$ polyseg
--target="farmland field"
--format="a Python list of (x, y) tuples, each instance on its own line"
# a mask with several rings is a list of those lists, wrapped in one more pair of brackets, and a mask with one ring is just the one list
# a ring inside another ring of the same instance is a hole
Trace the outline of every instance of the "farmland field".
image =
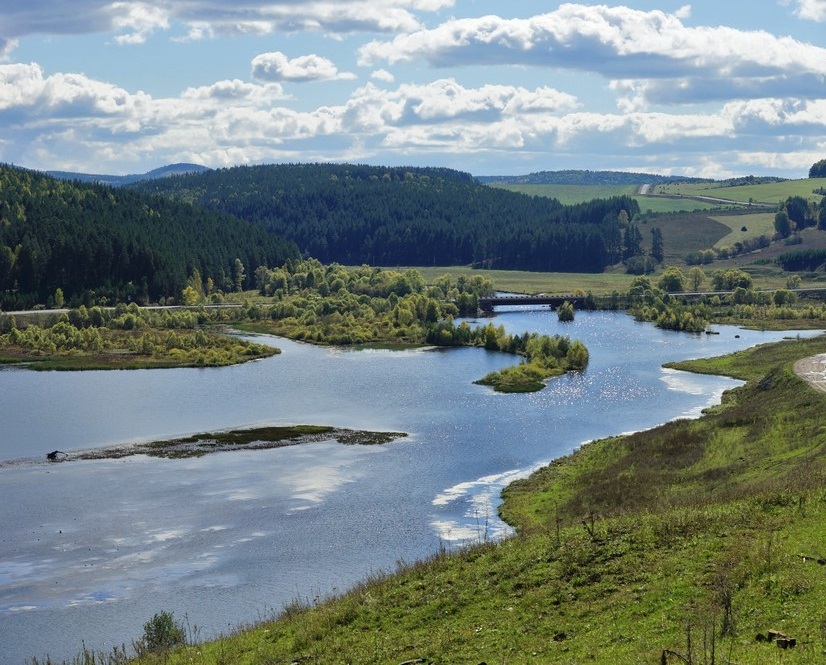
[(732, 200), (747, 203), (751, 201), (759, 203), (775, 204), (791, 196), (801, 196), (816, 201), (820, 201), (821, 195), (813, 193), (817, 190), (826, 187), (826, 178), (816, 178), (764, 183), (760, 184), (728, 187), (723, 184), (695, 183), (678, 183), (659, 185), (654, 190), (658, 194), (689, 196), (705, 196)]
[(584, 202), (599, 198), (606, 198), (625, 195), (632, 196), (638, 203), (642, 213), (651, 214), (698, 211), (720, 208), (720, 203), (697, 200), (685, 197), (655, 196), (645, 196), (636, 194), (638, 187), (634, 186), (564, 185), (497, 184), (491, 186), (532, 196), (540, 196), (558, 199), (562, 204), (569, 205)]
[(539, 196), (558, 199), (562, 203), (566, 205), (574, 204), (592, 200), (598, 198), (607, 198), (625, 195), (634, 195), (638, 189), (635, 185), (621, 186), (566, 185), (498, 184), (493, 184), (489, 186), (534, 196)]

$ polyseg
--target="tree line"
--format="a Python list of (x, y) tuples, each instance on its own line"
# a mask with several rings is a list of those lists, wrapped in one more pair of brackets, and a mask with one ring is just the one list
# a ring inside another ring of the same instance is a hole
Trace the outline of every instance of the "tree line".
[(621, 214), (630, 219), (640, 212), (637, 202), (629, 197), (614, 197), (565, 207), (555, 199), (535, 197), (479, 185), (469, 174), (442, 168), (395, 168), (332, 164), (288, 164), (230, 168), (139, 183), (131, 187), (143, 192), (157, 194), (231, 214), (294, 241), (304, 256), (311, 256), (325, 263), (428, 266), (433, 265), (473, 265), (490, 268), (578, 272), (598, 272), (623, 258)]
[(246, 287), (252, 277), (246, 274), (238, 286), (238, 261), (244, 266), (278, 265), (299, 255), (295, 244), (225, 214), (160, 197), (94, 184), (61, 181), (36, 172), (0, 165), (0, 309), (26, 308), (54, 297), (59, 288), (65, 300), (95, 304), (100, 300), (152, 300), (180, 293), (195, 268), (214, 281), (217, 289), (234, 290), (236, 286)]

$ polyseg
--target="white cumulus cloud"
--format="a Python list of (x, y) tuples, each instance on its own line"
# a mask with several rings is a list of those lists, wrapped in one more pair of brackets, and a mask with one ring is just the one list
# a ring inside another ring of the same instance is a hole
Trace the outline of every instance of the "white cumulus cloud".
[(826, 21), (826, 0), (783, 0), (787, 5), (790, 1), (795, 7), (795, 14), (803, 19), (821, 22)]
[(168, 10), (145, 2), (115, 2), (111, 6), (113, 28), (117, 31), (126, 31), (126, 34), (120, 34), (114, 40), (120, 44), (142, 44), (155, 30), (167, 30), (170, 25)]
[(292, 59), (280, 52), (272, 52), (258, 55), (252, 61), (252, 72), (256, 79), (277, 82), (298, 82), (344, 80), (356, 78), (355, 74), (347, 72), (339, 72), (335, 64), (328, 59), (314, 54), (300, 56)]
[(384, 82), (391, 83), (395, 81), (394, 75), (390, 72), (384, 69), (379, 69), (371, 72), (371, 78), (375, 80)]
[(389, 41), (373, 40), (359, 50), (359, 64), (372, 67), (381, 62), (395, 63), (423, 59), (437, 67), (481, 65), (522, 65), (593, 72), (612, 80), (631, 82), (635, 97), (642, 103), (678, 103), (790, 94), (806, 97), (822, 97), (826, 70), (826, 49), (762, 31), (747, 31), (723, 26), (689, 27), (682, 22), (688, 14), (686, 7), (672, 15), (661, 11), (642, 11), (622, 6), (564, 4), (552, 12), (525, 19), (509, 19), (493, 16), (450, 20), (434, 28), (400, 35)]

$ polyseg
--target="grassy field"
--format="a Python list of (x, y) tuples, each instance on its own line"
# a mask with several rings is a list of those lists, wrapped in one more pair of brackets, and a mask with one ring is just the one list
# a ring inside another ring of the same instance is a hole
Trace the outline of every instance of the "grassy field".
[[(680, 214), (665, 215), (642, 221), (638, 226), (643, 238), (643, 247), (650, 247), (651, 239), (651, 229), (660, 228), (663, 234), (665, 259), (665, 263), (674, 263), (681, 262), (688, 253), (707, 249), (722, 241), (731, 233), (731, 225), (737, 222), (726, 223), (702, 213), (685, 213)], [(721, 214), (720, 218), (726, 217)]]
[(558, 199), (562, 203), (566, 205), (574, 204), (592, 200), (598, 198), (606, 198), (625, 195), (634, 195), (638, 188), (632, 185), (628, 186), (597, 186), (575, 185), (532, 185), (510, 184), (493, 184), (492, 187), (500, 188), (533, 196), (539, 196)]
[[(215, 641), (144, 659), (141, 663), (471, 663), (641, 663), (670, 662), (761, 664), (822, 663), (826, 642), (826, 576), (824, 534), (826, 530), (826, 428), (821, 424), (826, 397), (795, 376), (790, 366), (799, 357), (826, 352), (826, 340), (820, 338), (760, 347), (727, 358), (682, 365), (698, 371), (736, 375), (749, 383), (725, 394), (723, 404), (698, 421), (681, 420), (650, 431), (594, 442), (507, 489), (502, 514), (518, 527), (520, 535), (500, 543), (489, 543), (403, 568), (391, 575), (379, 575), (331, 602), (296, 599), (277, 620), (242, 629)], [(795, 639), (796, 647), (784, 650), (761, 638), (776, 629)]]
[(801, 196), (817, 201), (822, 197), (818, 194), (814, 194), (814, 190), (826, 187), (826, 178), (815, 178), (775, 182), (753, 185), (729, 187), (720, 185), (710, 185), (706, 183), (680, 183), (657, 185), (654, 192), (661, 194), (684, 196), (706, 196), (731, 200), (745, 203), (752, 201), (760, 203), (775, 204), (791, 196)]
[(431, 283), (438, 277), (445, 274), (472, 276), (479, 275), (491, 279), (497, 291), (535, 294), (539, 293), (570, 294), (580, 291), (584, 293), (591, 292), (597, 295), (606, 295), (616, 291), (627, 291), (633, 278), (632, 276), (621, 272), (589, 273), (544, 273), (523, 271), (474, 269), (466, 266), (457, 266), (453, 267), (416, 267), (427, 283)]
[(775, 233), (774, 224), (774, 213), (756, 213), (747, 215), (712, 215), (711, 219), (727, 226), (731, 231), (715, 243), (713, 247), (721, 247), (730, 246), (737, 242), (746, 240), (764, 235), (771, 237)]
[[(635, 276), (618, 271), (595, 274), (587, 273), (543, 273), (519, 271), (477, 270), (464, 266), (453, 267), (415, 268), (421, 272), (428, 283), (445, 274), (460, 275), (482, 275), (492, 280), (496, 291), (533, 294), (543, 293), (554, 294), (572, 294), (579, 291), (596, 295), (610, 295), (613, 291), (626, 292)], [(778, 266), (771, 263), (771, 256), (791, 249), (781, 245), (769, 253), (767, 249), (755, 256), (766, 258), (766, 264), (758, 264), (745, 266), (754, 279), (755, 289), (775, 289), (786, 288), (786, 282), (789, 276)], [(743, 261), (731, 260), (729, 261), (717, 261), (709, 266), (703, 266), (704, 271), (708, 274), (717, 269), (725, 270), (732, 267), (743, 267)], [(802, 286), (822, 286), (825, 276), (816, 276), (803, 275)], [(819, 233), (818, 239), (822, 236), (823, 242), (826, 246), (826, 234)], [(658, 274), (650, 276), (653, 281), (657, 280)], [(813, 234), (818, 232), (811, 230), (806, 231)]]
[(633, 196), (639, 205), (641, 213), (650, 215), (655, 214), (689, 212), (699, 212), (720, 209), (722, 204), (688, 198), (677, 198), (650, 196)]
[(495, 184), (491, 186), (534, 196), (541, 196), (558, 199), (562, 203), (568, 205), (589, 201), (598, 198), (605, 198), (624, 195), (632, 196), (638, 203), (642, 212), (647, 214), (658, 213), (667, 213), (687, 211), (701, 211), (719, 208), (721, 204), (704, 201), (694, 200), (687, 198), (673, 198), (653, 196), (640, 196), (636, 194), (638, 187), (634, 186), (539, 185)]

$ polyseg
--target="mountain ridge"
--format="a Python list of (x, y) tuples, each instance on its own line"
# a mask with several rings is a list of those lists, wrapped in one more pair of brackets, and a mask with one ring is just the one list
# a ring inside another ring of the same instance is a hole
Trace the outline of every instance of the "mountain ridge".
[(107, 185), (117, 187), (147, 180), (151, 180), (178, 175), (182, 175), (194, 173), (201, 173), (212, 169), (195, 163), (174, 163), (154, 169), (142, 174), (115, 175), (101, 174), (94, 174), (66, 171), (49, 170), (43, 173), (57, 179)]

